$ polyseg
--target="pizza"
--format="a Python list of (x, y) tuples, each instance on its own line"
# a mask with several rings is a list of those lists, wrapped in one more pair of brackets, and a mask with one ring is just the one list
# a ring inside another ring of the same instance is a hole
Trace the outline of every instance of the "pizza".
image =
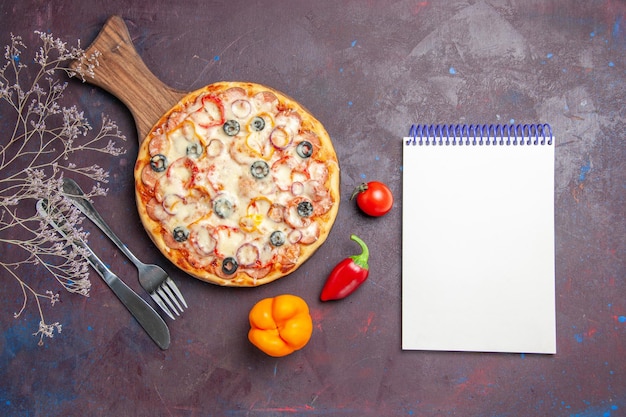
[(285, 276), (300, 267), (325, 241), (336, 218), (339, 205), (339, 165), (330, 137), (321, 123), (296, 101), (273, 89), (259, 84), (243, 82), (219, 82), (190, 93), (160, 119), (141, 143), (134, 172), (136, 200), (140, 218), (151, 239), (161, 252), (179, 268), (198, 279), (224, 286), (248, 287), (261, 285)]

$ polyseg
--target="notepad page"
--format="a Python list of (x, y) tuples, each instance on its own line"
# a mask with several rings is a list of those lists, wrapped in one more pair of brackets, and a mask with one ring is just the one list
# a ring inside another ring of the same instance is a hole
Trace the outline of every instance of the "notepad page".
[(402, 308), (402, 349), (418, 350), (547, 353), (556, 353), (554, 237), (554, 144), (548, 145), (502, 145), (464, 146), (403, 145)]

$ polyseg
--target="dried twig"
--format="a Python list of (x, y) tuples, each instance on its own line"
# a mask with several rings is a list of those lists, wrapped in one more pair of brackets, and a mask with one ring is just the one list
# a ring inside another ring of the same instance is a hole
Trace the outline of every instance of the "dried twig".
[[(57, 322), (48, 325), (45, 319), (41, 301), (45, 300), (53, 305), (59, 300), (59, 294), (52, 291), (38, 289), (40, 274), (22, 274), (27, 265), (35, 265), (51, 276), (67, 291), (88, 296), (90, 287), (88, 264), (80, 251), (69, 242), (77, 237), (87, 239), (87, 233), (81, 228), (82, 216), (62, 194), (62, 179), (64, 175), (82, 176), (94, 182), (88, 197), (105, 195), (107, 191), (100, 184), (108, 182), (108, 173), (98, 165), (87, 165), (80, 163), (85, 152), (96, 152), (117, 157), (125, 151), (115, 144), (125, 138), (114, 121), (103, 115), (100, 129), (95, 131), (82, 112), (75, 106), (64, 107), (61, 100), (68, 83), (60, 81), (60, 76), (93, 77), (93, 70), (98, 64), (98, 53), (87, 57), (80, 46), (72, 47), (46, 33), (36, 32), (42, 44), (29, 61), (22, 55), (27, 48), (21, 37), (12, 35), (10, 44), (5, 47), (5, 63), (0, 69), (0, 166), (0, 270), (5, 271), (0, 276), (14, 279), (21, 289), (24, 299), (14, 318), (20, 317), (29, 304), (29, 300), (34, 300), (40, 319), (39, 327), (34, 334), (42, 346), (44, 337), (53, 337), (55, 332), (61, 332), (62, 325)], [(54, 232), (36, 213), (35, 202), (43, 198), (68, 220), (73, 230), (68, 238), (64, 238)], [(80, 58), (83, 65), (73, 70), (68, 67), (69, 62)], [(34, 64), (31, 69), (26, 63)]]

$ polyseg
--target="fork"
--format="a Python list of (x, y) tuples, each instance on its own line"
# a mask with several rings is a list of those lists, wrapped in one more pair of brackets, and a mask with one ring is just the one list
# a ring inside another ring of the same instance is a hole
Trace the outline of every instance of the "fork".
[(183, 311), (183, 307), (188, 308), (186, 301), (174, 282), (162, 268), (156, 265), (142, 263), (115, 234), (103, 219), (93, 206), (77, 183), (73, 180), (68, 178), (63, 178), (63, 190), (67, 197), (78, 207), (81, 212), (103, 231), (128, 258), (136, 266), (140, 285), (144, 288), (159, 307), (173, 320), (175, 320), (174, 313), (178, 317)]
[[(170, 342), (170, 333), (168, 328), (162, 317), (142, 298), (129, 287), (99, 259), (87, 244), (79, 237), (72, 241), (73, 245), (84, 250), (84, 255), (88, 262), (95, 270), (143, 328), (146, 332), (159, 347), (164, 350), (169, 348)], [(62, 213), (49, 206), (48, 201), (43, 199), (37, 201), (36, 206), (37, 211), (41, 217), (47, 221), (59, 234), (69, 240), (68, 227), (68, 223)]]

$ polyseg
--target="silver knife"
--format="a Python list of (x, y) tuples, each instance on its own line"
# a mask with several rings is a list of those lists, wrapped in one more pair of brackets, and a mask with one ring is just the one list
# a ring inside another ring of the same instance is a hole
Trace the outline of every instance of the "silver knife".
[[(106, 266), (82, 240), (74, 240), (73, 244), (86, 250), (87, 254), (86, 258), (90, 264), (102, 278), (129, 311), (157, 345), (164, 350), (168, 348), (170, 344), (170, 333), (166, 323), (158, 313), (142, 298), (129, 287), (116, 275), (106, 267)], [(38, 213), (58, 232), (67, 238), (67, 236), (60, 222), (56, 222), (49, 214), (47, 200), (39, 200), (36, 205)], [(56, 213), (59, 219), (63, 219), (61, 213)]]

